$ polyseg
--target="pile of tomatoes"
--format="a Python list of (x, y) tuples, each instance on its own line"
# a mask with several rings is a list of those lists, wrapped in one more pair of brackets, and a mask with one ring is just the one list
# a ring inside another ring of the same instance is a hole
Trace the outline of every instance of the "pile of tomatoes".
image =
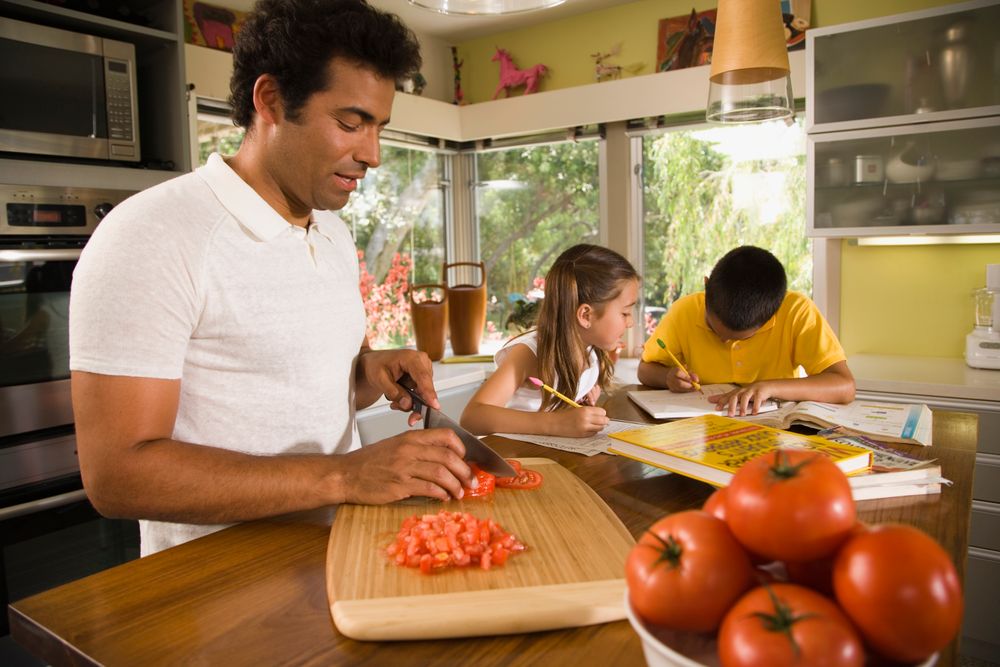
[(841, 469), (817, 452), (779, 450), (750, 461), (737, 472), (729, 486), (715, 492), (701, 510), (679, 512), (660, 519), (640, 539), (627, 559), (626, 574), (632, 607), (647, 624), (675, 630), (717, 634), (718, 654), (723, 667), (779, 667), (783, 665), (863, 665), (868, 655), (902, 663), (920, 663), (949, 643), (959, 631), (962, 614), (962, 593), (956, 569), (945, 551), (934, 539), (914, 527), (895, 523), (870, 526), (858, 523), (850, 486)]

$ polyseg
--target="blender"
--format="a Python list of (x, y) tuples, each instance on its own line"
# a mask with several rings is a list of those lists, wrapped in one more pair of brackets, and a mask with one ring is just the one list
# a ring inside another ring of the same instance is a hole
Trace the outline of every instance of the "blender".
[(986, 287), (978, 289), (973, 293), (975, 310), (975, 328), (967, 335), (965, 357), (967, 365), (974, 368), (993, 369), (1000, 369), (1000, 264), (989, 264), (987, 268), (987, 276)]

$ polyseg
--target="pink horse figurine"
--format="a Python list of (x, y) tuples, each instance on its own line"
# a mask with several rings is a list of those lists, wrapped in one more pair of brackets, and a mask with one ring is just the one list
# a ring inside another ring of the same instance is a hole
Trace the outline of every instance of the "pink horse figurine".
[(511, 88), (515, 88), (524, 85), (525, 89), (524, 94), (529, 94), (537, 91), (539, 78), (547, 73), (547, 67), (542, 64), (537, 64), (524, 70), (517, 69), (508, 51), (498, 47), (491, 61), (500, 61), (500, 75), (499, 82), (492, 99), (496, 99), (503, 89), (505, 93), (505, 97), (509, 97)]

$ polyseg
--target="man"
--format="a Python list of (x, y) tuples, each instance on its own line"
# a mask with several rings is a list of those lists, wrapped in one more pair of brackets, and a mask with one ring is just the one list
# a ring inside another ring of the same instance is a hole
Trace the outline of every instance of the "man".
[(206, 166), (137, 195), (115, 208), (96, 231), (76, 268), (71, 298), (70, 340), (73, 398), (81, 473), (91, 501), (103, 515), (140, 518), (143, 556), (236, 522), (339, 503), (386, 503), (410, 496), (459, 497), (473, 479), (460, 440), (449, 430), (413, 430), (361, 449), (353, 414), (384, 394), (398, 410), (411, 408), (411, 401), (395, 382), (408, 373), (433, 406), (437, 406), (428, 357), (411, 350), (371, 351), (367, 342), (356, 252), (348, 228), (330, 211), (342, 208), (366, 171), (380, 163), (379, 134), (389, 120), (396, 81), (420, 67), (419, 48), (412, 33), (393, 16), (369, 7), (364, 0), (260, 0), (237, 35), (231, 90), (234, 122), (248, 130), (242, 146), (233, 158), (213, 155)]

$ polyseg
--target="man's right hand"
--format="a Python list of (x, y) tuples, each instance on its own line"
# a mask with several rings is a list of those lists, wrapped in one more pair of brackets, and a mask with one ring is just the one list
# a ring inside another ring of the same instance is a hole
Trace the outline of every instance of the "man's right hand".
[(384, 504), (415, 496), (433, 497), (443, 501), (463, 497), (463, 487), (472, 486), (474, 476), (469, 466), (462, 460), (466, 450), (457, 435), (449, 429), (423, 429), (404, 432), (345, 455), (338, 456), (339, 482), (344, 493), (343, 502), (363, 504)]

